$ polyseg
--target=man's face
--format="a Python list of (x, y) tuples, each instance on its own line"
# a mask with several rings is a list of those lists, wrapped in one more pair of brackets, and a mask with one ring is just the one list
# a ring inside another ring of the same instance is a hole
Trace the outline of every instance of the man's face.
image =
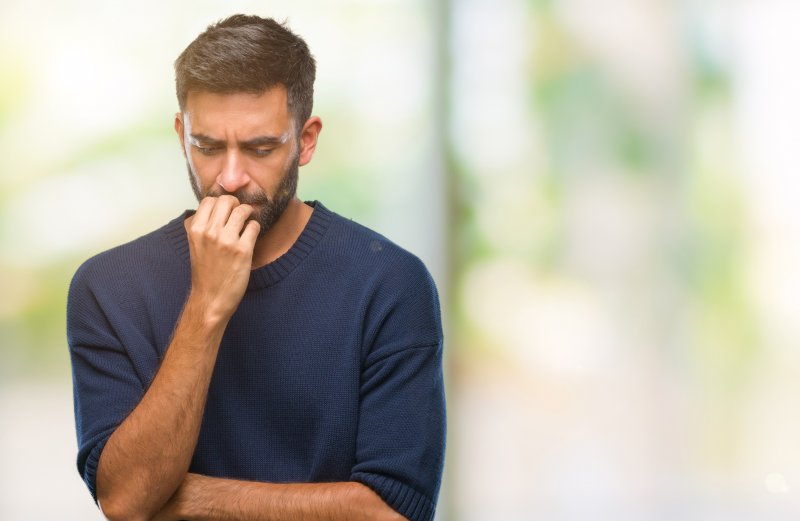
[(259, 222), (262, 236), (277, 221), (296, 192), (301, 151), (294, 124), (287, 107), (286, 89), (282, 87), (275, 87), (259, 95), (246, 93), (218, 94), (207, 92), (189, 92), (184, 112), (176, 117), (176, 130), (180, 136), (187, 163), (191, 185), (198, 200), (206, 196), (234, 195), (243, 203), (251, 204), (255, 210), (252, 218)]

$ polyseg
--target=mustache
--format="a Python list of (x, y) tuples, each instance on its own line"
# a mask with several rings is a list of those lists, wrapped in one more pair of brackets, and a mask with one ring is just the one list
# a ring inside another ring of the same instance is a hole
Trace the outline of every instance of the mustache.
[(241, 204), (258, 205), (267, 205), (271, 204), (270, 198), (262, 191), (258, 191), (254, 193), (249, 193), (242, 190), (238, 190), (233, 192), (229, 192), (217, 186), (211, 188), (206, 192), (206, 196), (218, 197), (224, 195), (231, 195), (237, 198)]

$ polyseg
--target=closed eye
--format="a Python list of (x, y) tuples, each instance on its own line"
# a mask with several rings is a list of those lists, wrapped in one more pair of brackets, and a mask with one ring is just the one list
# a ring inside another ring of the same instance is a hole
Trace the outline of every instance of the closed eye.
[(250, 153), (257, 157), (265, 157), (269, 155), (273, 152), (273, 149), (272, 149), (251, 148), (253, 149), (248, 149)]
[(194, 145), (194, 146), (198, 151), (204, 155), (209, 155), (207, 156), (213, 155), (221, 150), (221, 147), (205, 147), (198, 145)]

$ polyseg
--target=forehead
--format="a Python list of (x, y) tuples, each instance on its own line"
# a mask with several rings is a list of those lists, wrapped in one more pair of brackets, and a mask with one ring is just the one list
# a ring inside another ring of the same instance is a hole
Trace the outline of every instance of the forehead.
[(287, 102), (288, 98), (285, 87), (277, 86), (258, 94), (242, 92), (221, 94), (205, 91), (190, 91), (187, 97), (184, 114), (191, 124), (191, 132), (212, 135), (233, 132), (237, 134), (266, 133), (283, 134), (291, 123)]

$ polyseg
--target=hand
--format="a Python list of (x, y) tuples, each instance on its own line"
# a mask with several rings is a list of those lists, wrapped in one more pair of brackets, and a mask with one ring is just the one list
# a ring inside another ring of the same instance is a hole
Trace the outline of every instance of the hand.
[(227, 321), (236, 309), (246, 289), (249, 279), (254, 248), (260, 227), (257, 221), (247, 220), (253, 211), (251, 205), (241, 204), (234, 196), (225, 195), (218, 197), (207, 197), (203, 199), (187, 228), (191, 262), (192, 280), (191, 298), (198, 298), (208, 318), (215, 321)]

